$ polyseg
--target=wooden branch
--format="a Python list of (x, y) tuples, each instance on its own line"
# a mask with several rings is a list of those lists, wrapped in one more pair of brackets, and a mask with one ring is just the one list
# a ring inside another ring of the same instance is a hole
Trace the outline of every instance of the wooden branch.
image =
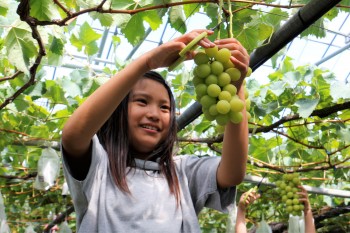
[(0, 78), (0, 82), (2, 82), (7, 80), (11, 80), (15, 78), (24, 72), (18, 71), (16, 72), (11, 76), (2, 78)]
[(51, 228), (55, 227), (54, 226), (59, 224), (65, 221), (65, 220), (70, 214), (74, 212), (74, 206), (69, 206), (66, 211), (57, 216), (53, 221), (46, 226), (43, 230), (44, 233), (50, 233)]

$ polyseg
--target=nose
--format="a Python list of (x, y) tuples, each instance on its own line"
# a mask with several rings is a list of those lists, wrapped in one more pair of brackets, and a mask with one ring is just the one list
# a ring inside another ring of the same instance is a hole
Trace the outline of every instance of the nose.
[(160, 112), (159, 114), (160, 108), (158, 106), (154, 105), (149, 105), (148, 109), (146, 110), (148, 110), (146, 115), (147, 117), (148, 118), (154, 121), (158, 121), (159, 120), (159, 116)]

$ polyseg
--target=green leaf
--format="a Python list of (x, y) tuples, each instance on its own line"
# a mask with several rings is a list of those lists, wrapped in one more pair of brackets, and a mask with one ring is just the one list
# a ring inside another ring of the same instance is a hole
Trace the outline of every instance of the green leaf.
[(29, 26), (24, 22), (20, 21), (13, 25), (9, 31), (4, 41), (5, 45), (7, 49), (7, 53), (9, 61), (14, 65), (21, 71), (25, 73), (29, 73), (28, 68), (30, 64), (30, 59), (37, 54), (37, 49), (34, 43)]
[(112, 9), (117, 9), (121, 10), (125, 9), (129, 9), (135, 6), (136, 5), (134, 0), (112, 0), (111, 5)]
[(6, 0), (0, 0), (0, 15), (5, 16), (6, 16), (7, 12), (8, 12), (8, 8), (9, 6), (7, 2), (4, 1)]
[(114, 20), (111, 14), (104, 14), (96, 12), (91, 12), (90, 15), (93, 19), (95, 19), (99, 20), (100, 24), (105, 27), (110, 27), (114, 21)]
[(97, 40), (101, 37), (101, 34), (95, 32), (90, 26), (87, 22), (84, 22), (82, 26), (80, 28), (78, 36), (76, 33), (71, 36), (70, 40), (72, 44), (73, 45), (78, 48), (79, 52), (80, 51), (84, 48), (84, 52), (89, 55), (91, 55), (95, 54), (98, 50), (97, 44), (96, 41)]
[(122, 31), (125, 35), (125, 36), (131, 44), (135, 46), (137, 44), (144, 38), (145, 34), (145, 29), (143, 23), (143, 19), (141, 14), (137, 14), (133, 15), (126, 25), (122, 30)]
[(336, 82), (330, 86), (330, 93), (334, 100), (335, 101), (337, 101), (339, 99), (350, 99), (350, 85), (349, 83), (345, 84), (342, 82)]
[(42, 21), (50, 21), (54, 19), (59, 19), (60, 17), (60, 15), (56, 7), (56, 3), (55, 5), (52, 1), (42, 0), (31, 0), (29, 1), (30, 5), (30, 15), (35, 18)]
[(319, 98), (314, 98), (316, 99), (301, 99), (297, 100), (295, 104), (298, 108), (298, 113), (302, 118), (306, 118), (309, 117), (316, 107), (319, 102)]
[(51, 43), (50, 50), (51, 52), (56, 54), (59, 55), (63, 55), (64, 45), (63, 40), (55, 37), (54, 36)]
[(171, 27), (180, 32), (181, 33), (185, 33), (187, 30), (185, 19), (183, 12), (183, 8), (180, 4), (179, 6), (175, 6), (171, 7), (168, 14), (169, 14), (169, 19)]
[(200, 8), (200, 4), (196, 3), (194, 4), (185, 4), (183, 7), (184, 13), (186, 17), (187, 18), (188, 18), (198, 12), (199, 12)]
[(150, 11), (142, 12), (142, 18), (149, 24), (152, 29), (153, 30), (154, 30), (158, 29), (161, 24), (162, 24), (162, 20), (159, 14), (160, 12), (156, 10), (154, 10)]

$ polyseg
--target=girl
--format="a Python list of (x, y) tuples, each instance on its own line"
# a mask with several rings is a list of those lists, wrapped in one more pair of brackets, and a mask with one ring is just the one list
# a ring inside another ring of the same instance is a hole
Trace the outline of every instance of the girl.
[[(64, 126), (62, 137), (62, 150), (65, 174), (75, 207), (78, 232), (178, 232), (194, 233), (200, 231), (197, 216), (203, 207), (210, 207), (224, 212), (234, 198), (235, 186), (243, 180), (246, 167), (248, 136), (247, 120), (245, 114), (243, 122), (237, 125), (229, 123), (226, 128), (221, 157), (200, 158), (193, 156), (173, 156), (176, 139), (176, 124), (174, 99), (170, 89), (160, 75), (152, 71), (157, 68), (170, 66), (178, 57), (179, 51), (198, 35), (204, 31), (211, 35), (214, 31), (206, 30), (195, 30), (160, 46), (142, 55), (127, 66), (94, 92), (73, 114)], [(244, 101), (244, 91), (241, 85), (247, 71), (249, 59), (247, 52), (236, 39), (225, 39), (212, 42), (205, 37), (198, 44), (205, 48), (217, 46), (221, 48), (225, 47), (231, 50), (231, 60), (242, 73), (241, 79), (236, 85), (240, 98)], [(194, 53), (188, 52), (188, 59), (193, 58)]]

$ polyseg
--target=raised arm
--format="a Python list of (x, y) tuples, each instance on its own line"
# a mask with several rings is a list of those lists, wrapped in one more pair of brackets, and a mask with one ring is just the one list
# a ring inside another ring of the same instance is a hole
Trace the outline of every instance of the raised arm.
[[(87, 157), (92, 137), (108, 119), (123, 99), (142, 75), (147, 71), (161, 67), (166, 67), (172, 64), (179, 56), (179, 51), (185, 47), (188, 43), (203, 31), (207, 31), (209, 35), (214, 32), (207, 30), (195, 30), (164, 44), (144, 54), (132, 62), (116, 74), (109, 80), (95, 91), (72, 115), (66, 123), (63, 130), (62, 139), (62, 144), (65, 151), (69, 157), (76, 158)], [(198, 44), (203, 47), (211, 47), (215, 45), (204, 37)], [(191, 54), (188, 54), (189, 58), (191, 58)]]
[(310, 233), (316, 233), (316, 229), (315, 227), (313, 215), (310, 203), (308, 198), (308, 194), (304, 187), (300, 185), (299, 187), (301, 191), (302, 192), (298, 192), (298, 193), (300, 196), (299, 200), (304, 203), (304, 214), (305, 228), (305, 232)]
[(246, 215), (246, 209), (248, 208), (249, 204), (251, 204), (257, 199), (260, 197), (260, 194), (256, 192), (252, 191), (254, 192), (246, 192), (241, 195), (237, 208), (237, 215), (236, 219), (235, 232), (238, 233), (247, 233), (246, 223), (245, 219)]
[[(241, 123), (238, 124), (228, 123), (225, 128), (222, 152), (222, 158), (217, 173), (217, 179), (218, 185), (222, 188), (229, 187), (241, 183), (245, 175), (248, 149), (248, 124), (245, 106), (242, 111), (243, 115), (243, 119)], [(220, 48), (225, 47), (231, 50), (231, 61), (241, 72), (241, 79), (233, 84), (237, 87), (237, 94), (243, 102), (245, 99), (244, 89), (242, 84), (248, 69), (249, 63), (249, 55), (243, 46), (235, 39), (224, 39), (215, 42)]]

